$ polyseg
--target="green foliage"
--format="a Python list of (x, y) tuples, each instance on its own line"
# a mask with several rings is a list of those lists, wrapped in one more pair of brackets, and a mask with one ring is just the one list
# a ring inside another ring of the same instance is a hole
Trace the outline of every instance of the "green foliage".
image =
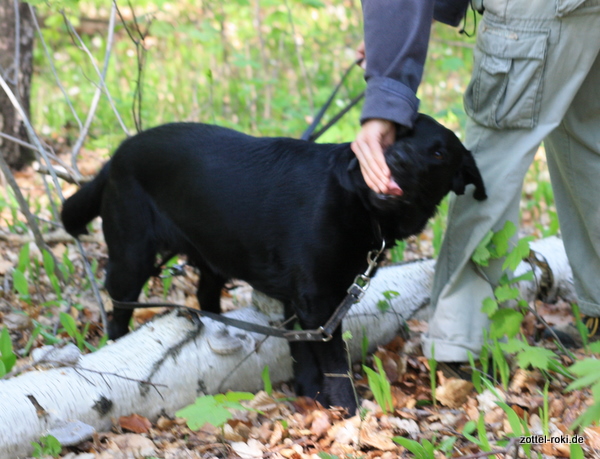
[(384, 413), (391, 413), (394, 409), (391, 391), (391, 387), (384, 370), (382, 362), (377, 356), (373, 356), (374, 361), (377, 368), (377, 372), (367, 366), (363, 366), (363, 369), (367, 376), (369, 386), (373, 394), (376, 401)]
[(429, 367), (430, 383), (430, 387), (434, 406), (437, 406), (436, 390), (437, 386), (437, 380), (436, 376), (437, 362), (435, 359), (435, 343), (432, 343), (431, 352), (432, 357), (428, 359)]
[(586, 427), (594, 423), (597, 423), (600, 418), (600, 360), (589, 358), (575, 362), (569, 369), (577, 378), (565, 389), (568, 391), (585, 388), (589, 387), (591, 391), (595, 401), (585, 412), (581, 414), (571, 427), (573, 429), (580, 427)]
[(406, 241), (402, 240), (397, 240), (394, 246), (390, 249), (389, 253), (390, 253), (392, 263), (399, 263), (403, 261), (404, 259), (404, 252), (406, 248)]
[(15, 364), (17, 360), (17, 356), (14, 352), (11, 340), (10, 335), (7, 328), (3, 327), (0, 333), (0, 377), (2, 377), (11, 371)]
[[(463, 428), (463, 436), (468, 440), (475, 444), (484, 452), (491, 451), (491, 447), (487, 438), (485, 427), (484, 415), (481, 411), (477, 422), (473, 421), (467, 422)], [(477, 437), (474, 436), (475, 431), (477, 431)]]
[(434, 447), (432, 443), (426, 439), (422, 439), (422, 443), (403, 437), (393, 437), (393, 441), (399, 444), (405, 448), (409, 451), (414, 455), (416, 459), (435, 459), (435, 452)]
[(48, 456), (55, 457), (61, 456), (62, 447), (60, 443), (56, 438), (51, 435), (47, 435), (40, 438), (39, 442), (32, 442), (33, 452), (32, 456), (35, 458), (40, 458)]
[(225, 394), (211, 395), (198, 397), (194, 403), (176, 412), (177, 416), (185, 419), (188, 427), (193, 430), (199, 430), (207, 423), (217, 427), (222, 427), (228, 420), (234, 418), (230, 410), (240, 410), (257, 411), (244, 406), (239, 402), (246, 400), (252, 400), (255, 395), (245, 392), (229, 392)]
[(273, 391), (273, 389), (268, 365), (263, 368), (263, 370), (261, 375), (263, 382), (264, 390), (268, 395), (272, 395)]
[(392, 305), (391, 304), (391, 300), (399, 296), (399, 292), (391, 290), (389, 290), (382, 292), (383, 297), (385, 298), (377, 302), (377, 308), (383, 313), (387, 312), (391, 309)]

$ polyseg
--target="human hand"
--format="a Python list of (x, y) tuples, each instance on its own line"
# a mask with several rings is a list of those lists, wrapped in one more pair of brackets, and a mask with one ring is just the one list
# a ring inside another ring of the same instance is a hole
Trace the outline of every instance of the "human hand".
[(357, 65), (362, 68), (366, 70), (366, 60), (365, 43), (363, 40), (358, 46), (356, 49), (355, 57)]
[(394, 123), (388, 120), (380, 119), (369, 119), (362, 125), (361, 129), (351, 147), (359, 162), (362, 174), (367, 185), (374, 191), (378, 193), (387, 194), (398, 196), (402, 195), (402, 190), (394, 181), (391, 177), (391, 173), (385, 161), (383, 151), (394, 142), (396, 134), (396, 127)]

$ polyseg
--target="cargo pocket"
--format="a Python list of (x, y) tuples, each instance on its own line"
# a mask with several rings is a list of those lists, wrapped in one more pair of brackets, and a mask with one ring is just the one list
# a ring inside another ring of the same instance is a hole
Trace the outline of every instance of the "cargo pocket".
[(584, 0), (556, 0), (556, 17), (564, 17), (578, 8), (586, 1)]
[(484, 22), (480, 29), (474, 56), (474, 66), (472, 79), (465, 93), (464, 100), (466, 113), (477, 122), (485, 126), (498, 129), (513, 128), (532, 128), (537, 124), (542, 86), (542, 81), (548, 37), (548, 32), (543, 30), (535, 31), (527, 31), (490, 26)]

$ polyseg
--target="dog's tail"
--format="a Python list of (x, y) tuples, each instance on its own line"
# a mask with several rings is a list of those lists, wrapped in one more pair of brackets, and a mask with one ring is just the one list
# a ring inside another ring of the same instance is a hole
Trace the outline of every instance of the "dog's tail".
[(65, 230), (74, 237), (84, 234), (88, 234), (86, 226), (91, 220), (100, 215), (103, 191), (108, 179), (109, 166), (110, 162), (105, 165), (94, 179), (90, 182), (86, 184), (78, 191), (64, 202), (61, 217)]

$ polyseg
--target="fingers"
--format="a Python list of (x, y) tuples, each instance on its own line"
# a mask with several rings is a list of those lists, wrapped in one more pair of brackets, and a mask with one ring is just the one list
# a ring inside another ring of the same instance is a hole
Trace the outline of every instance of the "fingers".
[(364, 69), (366, 69), (366, 61), (365, 44), (363, 40), (358, 46), (355, 53), (355, 58), (357, 65)]
[(363, 177), (367, 185), (374, 191), (378, 193), (386, 193), (390, 179), (390, 174), (389, 169), (383, 160), (384, 165), (380, 164), (383, 157), (383, 153), (379, 147), (371, 148), (367, 142), (358, 139), (350, 145), (352, 149), (358, 159)]
[(361, 170), (366, 183), (372, 190), (378, 193), (398, 195), (402, 195), (402, 190), (393, 180), (385, 159), (383, 152), (385, 148), (393, 143), (395, 136), (395, 125), (390, 121), (379, 119), (371, 119), (364, 123), (356, 139), (350, 146), (357, 157), (360, 164)]

